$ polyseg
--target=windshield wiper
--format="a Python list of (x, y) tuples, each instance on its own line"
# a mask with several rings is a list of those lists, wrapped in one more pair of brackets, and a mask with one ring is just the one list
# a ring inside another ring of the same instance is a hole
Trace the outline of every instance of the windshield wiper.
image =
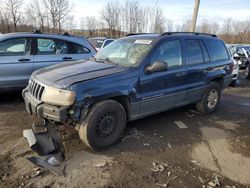
[(111, 61), (110, 58), (100, 59), (96, 59), (98, 58), (93, 57), (93, 61), (103, 63), (108, 62), (106, 63), (111, 63), (117, 65), (118, 65), (118, 63)]
[(105, 63), (105, 60), (101, 59), (98, 59), (94, 57), (91, 57), (90, 60), (96, 62), (101, 63)]
[(109, 59), (111, 58), (106, 58), (105, 61), (109, 63), (111, 63), (117, 65), (119, 64), (113, 61)]

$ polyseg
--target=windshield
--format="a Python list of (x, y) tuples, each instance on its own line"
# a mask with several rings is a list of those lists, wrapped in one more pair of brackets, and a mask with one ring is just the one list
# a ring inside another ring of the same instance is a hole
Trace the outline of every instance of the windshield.
[(92, 43), (95, 48), (101, 48), (102, 45), (105, 39), (97, 39), (91, 38), (88, 40)]
[(99, 51), (95, 56), (95, 60), (98, 61), (112, 63), (123, 66), (137, 66), (140, 62), (146, 53), (151, 49), (152, 45), (152, 40), (148, 40), (142, 39), (144, 40), (130, 39), (121, 39), (115, 41), (111, 43), (107, 46)]
[(249, 55), (250, 53), (250, 46), (245, 46), (244, 48)]

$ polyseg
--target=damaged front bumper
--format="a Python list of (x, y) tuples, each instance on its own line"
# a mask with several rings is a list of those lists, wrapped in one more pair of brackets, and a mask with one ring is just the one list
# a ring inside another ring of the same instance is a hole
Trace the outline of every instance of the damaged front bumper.
[(66, 107), (60, 107), (43, 103), (34, 98), (29, 91), (27, 87), (26, 89), (24, 89), (22, 94), (25, 102), (26, 109), (29, 114), (34, 114), (42, 118), (44, 118), (57, 122), (64, 123), (66, 122), (68, 118), (67, 109)]
[(63, 176), (64, 174), (64, 158), (65, 160), (64, 152), (64, 148), (63, 143), (61, 139), (60, 133), (57, 129), (59, 128), (45, 120), (44, 121), (44, 122), (39, 124), (35, 124), (35, 122), (32, 126), (32, 129), (26, 130), (23, 131), (23, 135), (27, 140), (31, 149), (36, 152), (41, 156), (37, 157), (31, 157), (27, 158), (29, 161), (38, 166), (48, 170), (57, 175), (59, 175)]

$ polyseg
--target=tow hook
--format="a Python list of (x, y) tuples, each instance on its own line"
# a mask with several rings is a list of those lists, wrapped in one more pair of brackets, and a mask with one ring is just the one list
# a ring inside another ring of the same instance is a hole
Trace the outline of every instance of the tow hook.
[(43, 120), (43, 123), (36, 124), (34, 123), (33, 122), (32, 129), (24, 130), (22, 135), (26, 138), (31, 149), (40, 155), (36, 157), (28, 157), (27, 159), (34, 164), (40, 167), (48, 170), (54, 174), (57, 175), (64, 176), (64, 165), (65, 167), (64, 161), (65, 159), (63, 142), (62, 142), (60, 134), (58, 130), (57, 126), (56, 126), (45, 120)]

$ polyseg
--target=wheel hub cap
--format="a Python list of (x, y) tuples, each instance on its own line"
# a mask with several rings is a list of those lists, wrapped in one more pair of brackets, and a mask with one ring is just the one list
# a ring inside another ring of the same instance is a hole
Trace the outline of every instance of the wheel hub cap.
[(97, 126), (97, 135), (103, 138), (103, 137), (107, 137), (108, 136), (114, 131), (115, 127), (115, 118), (113, 113), (106, 113), (102, 115), (99, 120)]
[(207, 102), (208, 108), (212, 109), (213, 108), (215, 107), (218, 101), (218, 96), (219, 98), (218, 91), (215, 89), (214, 89), (210, 91), (208, 95), (208, 99)]

